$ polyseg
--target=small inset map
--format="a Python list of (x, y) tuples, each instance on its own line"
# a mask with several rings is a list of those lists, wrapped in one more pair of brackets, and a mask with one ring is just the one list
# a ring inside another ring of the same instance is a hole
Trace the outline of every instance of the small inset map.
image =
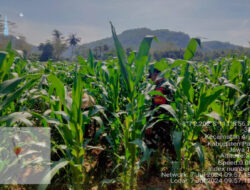
[(45, 175), (50, 169), (50, 128), (44, 128), (24, 127), (20, 128), (4, 127), (0, 129), (0, 184), (40, 184), (42, 179)]

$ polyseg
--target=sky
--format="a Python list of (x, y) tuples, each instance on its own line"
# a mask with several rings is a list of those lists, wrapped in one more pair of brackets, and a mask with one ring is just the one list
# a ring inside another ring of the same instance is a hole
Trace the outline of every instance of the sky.
[(190, 37), (202, 37), (208, 40), (218, 40), (244, 46), (249, 47), (250, 35), (250, 0), (0, 0), (0, 15), (7, 16), (9, 20), (16, 23), (16, 27), (12, 29), (14, 35), (22, 35), (26, 37), (27, 41), (35, 45), (50, 39), (51, 39), (53, 29), (57, 29), (67, 36), (72, 33), (74, 33), (81, 38), (81, 43), (85, 43), (111, 36), (109, 21), (112, 21), (118, 33), (128, 29), (144, 27), (152, 29), (168, 29), (172, 31), (181, 31), (190, 35)]

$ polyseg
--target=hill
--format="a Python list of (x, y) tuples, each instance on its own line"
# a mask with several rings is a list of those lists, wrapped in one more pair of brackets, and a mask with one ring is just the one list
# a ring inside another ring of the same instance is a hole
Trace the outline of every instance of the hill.
[(17, 36), (8, 35), (10, 36), (5, 36), (2, 34), (0, 34), (0, 50), (4, 50), (7, 46), (7, 45), (11, 40), (12, 44), (12, 48), (19, 50), (21, 50), (27, 53), (28, 52), (32, 51), (36, 47), (26, 42), (26, 41), (25, 37), (21, 36), (15, 37)]
[[(133, 29), (127, 30), (118, 35), (118, 37), (120, 41), (125, 48), (137, 48), (144, 37), (144, 36), (149, 35), (153, 35), (157, 37), (160, 43), (165, 43), (165, 42), (169, 43), (173, 43), (174, 45), (185, 48), (191, 38), (186, 34), (182, 32), (175, 32), (165, 29), (155, 30), (151, 30), (147, 28), (139, 28), (137, 29)], [(84, 45), (90, 48), (93, 48), (97, 46), (106, 44), (110, 47), (113, 47), (113, 41), (112, 37), (110, 37), (104, 39), (92, 42)], [(155, 42), (152, 44), (152, 48), (157, 48), (157, 44)]]
[[(133, 29), (127, 30), (118, 35), (118, 37), (124, 48), (128, 48), (137, 49), (144, 36), (149, 35), (153, 35), (157, 37), (159, 41), (159, 43), (153, 42), (152, 47), (153, 50), (162, 50), (165, 46), (169, 47), (170, 46), (177, 48), (185, 48), (190, 40), (190, 36), (186, 33), (180, 32), (171, 31), (167, 29), (163, 29), (153, 30), (146, 28), (136, 28), (138, 29)], [(242, 47), (229, 43), (230, 42), (210, 41), (201, 42), (203, 46), (202, 51), (224, 50), (222, 49), (236, 49)], [(99, 40), (90, 43), (84, 44), (82, 45), (89, 48), (93, 48), (105, 44), (111, 48), (115, 47), (114, 46), (112, 37), (111, 37)]]
[(205, 51), (223, 50), (224, 49), (235, 49), (242, 48), (241, 46), (235, 45), (228, 42), (212, 41), (205, 41), (207, 42), (202, 42), (202, 44), (203, 48), (201, 48)]

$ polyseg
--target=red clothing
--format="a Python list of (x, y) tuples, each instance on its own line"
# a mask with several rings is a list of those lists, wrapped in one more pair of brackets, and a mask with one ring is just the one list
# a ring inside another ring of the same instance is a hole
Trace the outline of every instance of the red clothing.
[[(154, 98), (154, 103), (158, 105), (163, 104), (167, 103), (166, 102), (166, 98), (162, 97), (163, 96), (156, 95)], [(162, 93), (163, 95), (164, 93), (164, 88), (162, 87), (158, 88), (156, 88), (156, 91), (158, 91)]]

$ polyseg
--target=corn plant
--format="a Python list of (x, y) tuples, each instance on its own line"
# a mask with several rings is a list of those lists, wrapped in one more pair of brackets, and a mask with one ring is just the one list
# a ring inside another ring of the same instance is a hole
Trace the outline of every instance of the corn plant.
[[(52, 159), (51, 168), (42, 180), (39, 189), (46, 189), (50, 180), (56, 183), (67, 183), (67, 188), (80, 189), (89, 189), (97, 184), (101, 188), (109, 184), (120, 184), (124, 190), (137, 188), (137, 171), (143, 171), (145, 164), (150, 168), (152, 156), (160, 157), (152, 152), (164, 153), (160, 148), (153, 150), (148, 148), (144, 141), (144, 133), (159, 121), (170, 120), (173, 124), (169, 143), (173, 143), (174, 151), (161, 157), (167, 160), (172, 173), (186, 173), (189, 187), (193, 185), (191, 176), (199, 177), (210, 189), (209, 184), (202, 174), (207, 168), (207, 163), (216, 167), (220, 155), (230, 153), (227, 149), (215, 147), (206, 147), (206, 142), (215, 142), (215, 139), (204, 139), (207, 134), (227, 136), (231, 134), (248, 137), (249, 103), (249, 58), (244, 56), (239, 57), (233, 56), (202, 62), (193, 61), (197, 47), (201, 45), (201, 41), (196, 38), (191, 39), (186, 49), (183, 60), (163, 59), (159, 61), (150, 63), (150, 46), (155, 37), (147, 35), (142, 41), (137, 52), (132, 52), (127, 57), (114, 29), (111, 22), (111, 29), (117, 57), (102, 61), (95, 60), (90, 49), (88, 60), (78, 56), (76, 62), (51, 62), (31, 62), (18, 56), (9, 43), (5, 51), (0, 52), (0, 127), (7, 127), (27, 126), (32, 127), (50, 127), (52, 132)], [(153, 68), (160, 71), (158, 78), (164, 78), (165, 83), (171, 90), (174, 97), (170, 98), (155, 90), (156, 86), (148, 76), (148, 70)], [(82, 101), (83, 92), (93, 96), (96, 101), (96, 105), (86, 108), (82, 107)], [(154, 95), (161, 96), (167, 99), (169, 103), (160, 105), (152, 109), (152, 99)], [(99, 163), (89, 170), (85, 165), (91, 163), (94, 158), (92, 149), (98, 149), (101, 153), (96, 156)], [(107, 166), (99, 177), (93, 179), (93, 171), (101, 171), (102, 167), (100, 163)], [(92, 137), (86, 137), (90, 126), (93, 133)], [(154, 115), (161, 109), (167, 112), (157, 116)], [(234, 121), (242, 121), (245, 125), (238, 126)], [(237, 159), (249, 160), (249, 156)], [(243, 150), (249, 151), (246, 145)], [(227, 138), (220, 141), (227, 142)], [(241, 152), (234, 152), (235, 156)]]
[(144, 105), (149, 101), (147, 98), (147, 94), (148, 93), (145, 83), (144, 73), (149, 61), (149, 51), (151, 43), (154, 38), (153, 36), (146, 36), (143, 40), (139, 48), (138, 54), (135, 56), (134, 60), (130, 60), (130, 64), (126, 57), (123, 49), (117, 37), (114, 27), (111, 22), (111, 28), (112, 32), (117, 55), (118, 59), (118, 66), (120, 74), (123, 80), (122, 80), (121, 84), (126, 90), (125, 98), (127, 102), (126, 109), (126, 113), (123, 121), (122, 119), (120, 123), (122, 130), (122, 140), (124, 145), (125, 153), (125, 158), (124, 162), (125, 166), (122, 178), (123, 178), (123, 189), (131, 189), (131, 190), (135, 187), (136, 177), (136, 163), (139, 157), (138, 151), (139, 151), (138, 147), (141, 147), (144, 155), (148, 154), (148, 150), (143, 143), (142, 138), (143, 137), (141, 132), (146, 122), (146, 114), (148, 108)]
[[(198, 173), (203, 171), (205, 164), (205, 155), (203, 149), (205, 148), (199, 143), (200, 136), (206, 134), (204, 128), (214, 122), (219, 123), (220, 126), (211, 127), (214, 131), (210, 133), (227, 135), (233, 130), (238, 131), (237, 134), (241, 134), (240, 130), (233, 126), (231, 121), (234, 120), (247, 121), (247, 105), (240, 105), (246, 108), (238, 112), (240, 103), (243, 99), (247, 100), (247, 91), (245, 91), (247, 86), (246, 77), (249, 73), (247, 70), (247, 59), (243, 60), (232, 59), (228, 60), (224, 59), (218, 60), (217, 63), (211, 62), (207, 65), (190, 61), (194, 55), (198, 44), (200, 45), (199, 39), (191, 39), (184, 55), (184, 60), (171, 60), (166, 62), (162, 61), (155, 64), (155, 68), (162, 71), (162, 76), (166, 78), (175, 92), (175, 101), (168, 105), (161, 105), (160, 107), (168, 111), (171, 115), (176, 124), (176, 129), (172, 135), (177, 159), (172, 161), (172, 173), (188, 172), (189, 170), (192, 157), (195, 153), (198, 155), (200, 162), (200, 171), (196, 173), (206, 184), (208, 184), (203, 176)], [(218, 152), (214, 150), (215, 155), (219, 156)], [(190, 182), (191, 180), (190, 175), (188, 175)], [(214, 160), (219, 160), (216, 156)]]

